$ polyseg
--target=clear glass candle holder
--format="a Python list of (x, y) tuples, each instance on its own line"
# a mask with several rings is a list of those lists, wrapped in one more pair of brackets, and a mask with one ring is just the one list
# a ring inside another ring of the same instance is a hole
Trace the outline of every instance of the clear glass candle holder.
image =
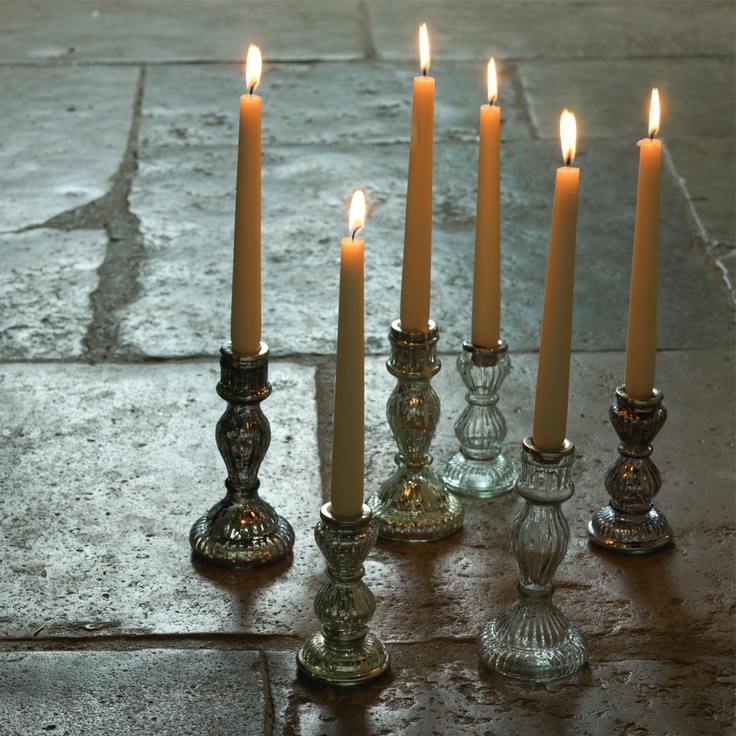
[(481, 630), (477, 643), (480, 659), (484, 666), (505, 676), (533, 681), (545, 682), (571, 676), (587, 662), (587, 645), (582, 635), (552, 602), (554, 575), (565, 554), (569, 537), (569, 526), (561, 510), (561, 504), (573, 495), (574, 486), (571, 478), (575, 447), (568, 439), (560, 452), (541, 452), (534, 446), (531, 436), (523, 441), (520, 475), (516, 489), (525, 503), (515, 520), (512, 533), (512, 545), (519, 568), (518, 600)]

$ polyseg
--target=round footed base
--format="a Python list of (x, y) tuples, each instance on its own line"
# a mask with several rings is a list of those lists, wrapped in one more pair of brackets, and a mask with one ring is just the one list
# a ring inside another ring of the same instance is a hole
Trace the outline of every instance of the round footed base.
[(344, 686), (355, 685), (372, 680), (384, 673), (389, 665), (389, 655), (380, 639), (370, 632), (361, 640), (342, 643), (338, 646), (327, 641), (321, 630), (310, 637), (297, 654), (298, 669), (311, 678), (321, 682)]
[(449, 493), (440, 485), (405, 480), (397, 485), (391, 480), (377, 493), (372, 495), (366, 502), (373, 512), (373, 525), (377, 530), (380, 537), (391, 540), (417, 542), (435, 541), (454, 534), (461, 528), (464, 520), (464, 510), (460, 501)]
[(618, 512), (609, 505), (596, 511), (588, 525), (588, 533), (592, 542), (603, 548), (629, 554), (642, 554), (658, 550), (672, 543), (674, 536), (670, 526), (664, 515), (652, 507), (646, 514), (631, 515)]
[[(515, 603), (506, 613), (484, 626), (477, 640), (478, 653), (484, 666), (505, 676), (529, 681), (546, 682), (572, 676), (587, 662), (587, 647), (583, 636), (555, 609), (542, 616), (538, 616), (532, 621), (524, 621), (518, 628), (513, 625), (521, 613), (519, 605)], [(533, 632), (528, 631), (524, 624), (533, 624)]]
[(291, 552), (294, 542), (294, 533), (290, 524), (276, 513), (267, 503), (258, 498), (245, 504), (231, 502), (226, 498), (194, 523), (190, 532), (190, 544), (196, 556), (209, 563), (232, 568), (251, 568), (269, 565), (283, 559)]
[(476, 498), (490, 498), (506, 494), (515, 488), (517, 478), (517, 474), (512, 461), (506, 456), (502, 454), (497, 455), (493, 460), (479, 460), (468, 458), (462, 451), (458, 451), (446, 462), (440, 472), (440, 476), (446, 488), (453, 493)]

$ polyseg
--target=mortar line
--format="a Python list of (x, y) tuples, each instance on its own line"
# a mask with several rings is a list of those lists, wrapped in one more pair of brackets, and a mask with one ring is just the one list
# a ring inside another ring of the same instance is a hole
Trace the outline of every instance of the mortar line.
[(104, 259), (97, 270), (98, 280), (97, 286), (90, 296), (92, 316), (83, 340), (85, 355), (89, 362), (107, 360), (113, 355), (119, 355), (119, 322), (116, 314), (121, 307), (135, 299), (139, 290), (138, 279), (140, 263), (144, 256), (144, 244), (140, 229), (140, 220), (130, 209), (129, 196), (133, 179), (138, 167), (138, 139), (147, 67), (141, 65), (134, 98), (131, 123), (126, 148), (120, 165), (113, 178), (112, 187), (104, 199), (106, 214), (104, 223), (108, 236), (108, 241)]

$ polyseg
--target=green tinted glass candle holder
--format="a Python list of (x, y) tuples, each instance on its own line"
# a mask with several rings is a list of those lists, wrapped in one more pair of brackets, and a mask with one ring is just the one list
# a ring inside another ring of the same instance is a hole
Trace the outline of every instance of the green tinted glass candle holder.
[(272, 564), (284, 558), (292, 551), (295, 534), (290, 524), (276, 513), (270, 504), (260, 498), (258, 471), (268, 449), (271, 437), (270, 424), (261, 409), (261, 402), (271, 394), (271, 386), (268, 380), (268, 346), (262, 342), (258, 356), (238, 356), (233, 353), (229, 341), (221, 349), (221, 378), (216, 391), (228, 404), (216, 427), (217, 445), (227, 468), (226, 496), (195, 522), (190, 531), (190, 544), (196, 556), (209, 563), (232, 568), (251, 568)]
[(498, 346), (492, 349), (480, 348), (466, 341), (457, 359), (457, 368), (467, 389), (466, 398), (467, 405), (455, 425), (455, 433), (460, 443), (460, 448), (443, 466), (440, 476), (446, 488), (454, 493), (477, 498), (490, 498), (508, 493), (515, 487), (517, 475), (513, 462), (500, 450), (507, 432), (506, 420), (497, 406), (499, 398), (498, 392), (511, 367), (506, 341), (499, 341)]

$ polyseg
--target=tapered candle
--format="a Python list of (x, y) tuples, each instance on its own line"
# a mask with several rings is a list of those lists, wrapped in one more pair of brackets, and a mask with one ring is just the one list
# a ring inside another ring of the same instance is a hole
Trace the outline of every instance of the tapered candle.
[(331, 492), (332, 514), (339, 519), (353, 519), (359, 517), (362, 510), (364, 486), (364, 248), (364, 241), (354, 236), (363, 227), (365, 216), (365, 197), (359, 189), (353, 196), (349, 219), (351, 235), (341, 240), (340, 280), (333, 436)]
[(646, 399), (652, 395), (655, 380), (658, 263), (660, 200), (661, 153), (661, 140), (654, 138), (659, 128), (660, 110), (658, 88), (652, 91), (650, 110), (649, 137), (639, 141), (640, 154), (632, 268), (625, 373), (625, 389), (628, 395), (636, 399)]
[(578, 200), (579, 169), (571, 167), (576, 145), (576, 124), (574, 115), (565, 109), (561, 117), (560, 126), (563, 155), (566, 165), (557, 170), (554, 199), (540, 344), (533, 428), (533, 444), (543, 452), (557, 452), (564, 446), (567, 420), (572, 326), (574, 273)]
[(253, 93), (260, 80), (261, 68), (261, 53), (257, 46), (251, 45), (247, 53), (245, 74), (248, 91), (240, 97), (239, 134), (236, 191), (231, 319), (231, 339), (233, 352), (237, 355), (255, 355), (259, 353), (261, 336), (261, 98)]
[(423, 75), (414, 78), (409, 164), (408, 174), (400, 314), (401, 326), (404, 331), (426, 333), (428, 329), (430, 305), (431, 271), (432, 199), (434, 99), (435, 80), (427, 75), (430, 63), (429, 44), (426, 23), (420, 27), (420, 61)]
[(500, 335), (500, 239), (501, 235), (500, 218), (500, 108), (494, 104), (497, 96), (497, 86), (495, 60), (491, 57), (487, 70), (488, 98), (490, 103), (480, 106), (480, 119), (474, 270), (472, 320), (472, 341), (475, 346), (486, 348), (497, 348)]

